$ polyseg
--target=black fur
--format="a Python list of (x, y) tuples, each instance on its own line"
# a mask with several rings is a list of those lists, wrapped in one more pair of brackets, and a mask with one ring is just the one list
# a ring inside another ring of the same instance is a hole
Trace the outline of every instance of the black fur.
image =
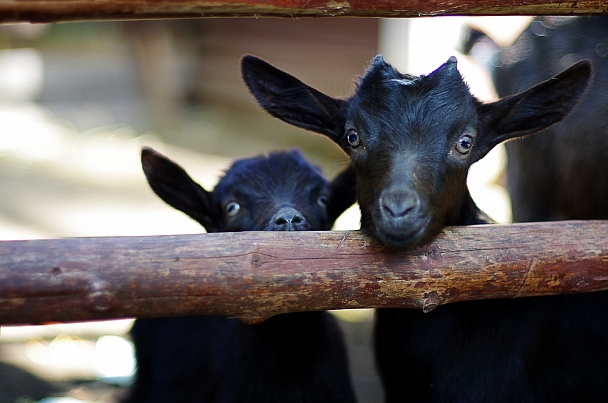
[[(380, 57), (376, 57), (360, 81), (355, 94), (348, 99), (337, 100), (315, 91), (291, 76), (250, 55), (242, 61), (243, 77), (258, 102), (273, 115), (290, 123), (326, 135), (342, 147), (351, 157), (357, 180), (357, 196), (362, 215), (362, 229), (390, 247), (406, 249), (430, 242), (444, 226), (489, 223), (489, 219), (479, 210), (469, 195), (466, 180), (469, 167), (501, 142), (538, 132), (563, 119), (576, 105), (583, 95), (591, 77), (591, 64), (581, 61), (560, 74), (527, 90), (492, 103), (482, 103), (470, 94), (456, 67), (454, 57), (429, 75), (417, 77), (400, 74)], [(429, 313), (404, 309), (382, 309), (377, 311), (374, 347), (387, 402), (420, 401), (447, 402), (515, 402), (600, 401), (608, 397), (608, 325), (606, 317), (608, 306), (603, 293), (554, 297), (465, 302), (442, 306)], [(296, 100), (289, 96), (298, 93)]]
[[(350, 378), (346, 352), (338, 322), (327, 312), (306, 312), (274, 316), (259, 325), (245, 325), (236, 319), (219, 316), (203, 316), (143, 319), (136, 320), (132, 332), (139, 367), (127, 402), (311, 402), (355, 402), (355, 397)], [(142, 152), (142, 164), (150, 186), (167, 203), (191, 216), (212, 232), (259, 230), (291, 231), (296, 230), (329, 230), (338, 216), (355, 201), (353, 172), (348, 168), (330, 183), (296, 151), (284, 152), (235, 161), (213, 190), (208, 192), (193, 181), (181, 167), (153, 150), (146, 147)]]
[[(517, 222), (574, 219), (608, 219), (608, 124), (608, 17), (602, 16), (587, 17), (536, 17), (511, 46), (500, 49), (494, 44), (497, 51), (492, 59), (491, 71), (498, 95), (504, 96), (517, 92), (535, 82), (549, 78), (566, 63), (572, 63), (583, 59), (592, 60), (594, 67), (594, 81), (580, 105), (574, 112), (561, 122), (552, 126), (541, 135), (526, 138), (508, 143), (506, 147), (508, 157), (507, 170), (507, 187), (513, 201), (512, 205), (513, 219)], [(481, 32), (473, 30), (466, 48), (471, 49), (477, 41), (483, 40), (488, 43), (492, 40)]]

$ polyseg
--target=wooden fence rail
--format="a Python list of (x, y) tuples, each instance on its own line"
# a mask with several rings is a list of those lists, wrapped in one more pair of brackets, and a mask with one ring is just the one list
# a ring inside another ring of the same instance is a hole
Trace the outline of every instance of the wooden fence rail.
[(430, 245), (408, 252), (390, 251), (357, 231), (299, 232), (254, 232), (142, 237), (80, 238), (0, 242), (0, 323), (4, 325), (133, 317), (147, 317), (198, 314), (219, 314), (238, 317), (249, 323), (257, 323), (273, 315), (286, 312), (369, 307), (408, 307), (429, 311), (442, 304), (475, 299), (520, 297), (608, 290), (608, 221), (570, 221), (565, 222), (449, 227)]
[(506, 0), (455, 0), (451, 1), (437, 0), (281, 0), (239, 0), (235, 1), (225, 0), (43, 0), (2, 0), (0, 4), (0, 22), (49, 22), (83, 20), (103, 20), (220, 17), (283, 17), (287, 18), (341, 16), (366, 17), (409, 17), (451, 15), (543, 15), (604, 14), (608, 12), (608, 2), (604, 1)]

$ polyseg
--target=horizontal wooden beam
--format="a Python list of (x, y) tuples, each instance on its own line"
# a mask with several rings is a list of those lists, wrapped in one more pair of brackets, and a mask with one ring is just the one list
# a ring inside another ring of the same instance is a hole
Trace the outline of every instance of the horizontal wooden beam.
[(608, 221), (563, 222), (455, 227), (446, 228), (432, 244), (407, 252), (390, 251), (357, 231), (299, 232), (255, 232), (143, 237), (80, 238), (0, 242), (0, 323), (6, 325), (122, 318), (202, 314), (218, 314), (238, 317), (249, 323), (257, 323), (273, 315), (287, 312), (353, 308), (400, 307), (431, 310), (442, 304), (478, 299), (523, 297), (608, 290)]
[(553, 15), (602, 14), (608, 12), (608, 3), (604, 1), (502, 0), (455, 0), (451, 1), (437, 0), (291, 0), (241, 0), (235, 1), (221, 0), (30, 0), (2, 0), (0, 4), (0, 22), (50, 22), (84, 20), (107, 20), (218, 17), (280, 17), (291, 18), (341, 16), (362, 17), (409, 17), (451, 15)]

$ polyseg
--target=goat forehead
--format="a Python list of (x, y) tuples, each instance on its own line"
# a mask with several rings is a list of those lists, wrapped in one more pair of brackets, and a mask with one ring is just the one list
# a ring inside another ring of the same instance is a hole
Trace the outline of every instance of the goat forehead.
[(465, 84), (461, 81), (454, 82), (453, 85), (431, 86), (415, 83), (411, 85), (405, 85), (395, 82), (385, 81), (381, 88), (373, 91), (358, 91), (349, 103), (347, 113), (348, 119), (356, 123), (377, 126), (376, 130), (384, 130), (394, 128), (401, 130), (411, 127), (419, 128), (431, 125), (449, 126), (453, 122), (474, 118), (475, 114), (474, 99), (470, 94)]
[(266, 193), (273, 194), (278, 189), (289, 189), (310, 186), (319, 186), (326, 183), (318, 168), (308, 163), (298, 151), (294, 150), (290, 152), (276, 152), (269, 155), (238, 160), (234, 162), (215, 188), (219, 191), (227, 192), (239, 190), (245, 193), (260, 194)]
[(445, 104), (418, 102), (410, 107), (397, 110), (384, 111), (379, 114), (377, 110), (365, 108), (359, 108), (350, 115), (350, 122), (360, 133), (369, 154), (393, 154), (397, 152), (422, 152), (431, 154), (448, 152), (454, 141), (467, 129), (474, 128), (477, 124), (477, 115), (452, 104)]
[(232, 197), (248, 200), (252, 202), (260, 200), (272, 200), (279, 199), (286, 200), (307, 198), (308, 194), (315, 190), (321, 191), (326, 189), (327, 181), (319, 174), (313, 170), (302, 169), (297, 171), (290, 171), (286, 172), (279, 169), (264, 169), (262, 170), (248, 170), (240, 172), (229, 171), (225, 177), (223, 177), (214, 190), (217, 199), (221, 200)]

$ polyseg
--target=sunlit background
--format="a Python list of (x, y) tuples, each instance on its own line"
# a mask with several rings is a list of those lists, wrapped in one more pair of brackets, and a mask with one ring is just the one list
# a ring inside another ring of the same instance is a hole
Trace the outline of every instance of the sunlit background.
[[(463, 23), (473, 23), (488, 31), (501, 46), (510, 43), (530, 20), (522, 17), (478, 18), (439, 17), (415, 19), (211, 20), (0, 26), (0, 240), (64, 237), (195, 233), (203, 231), (197, 223), (166, 205), (150, 191), (141, 170), (138, 153), (143, 145), (154, 147), (182, 165), (197, 181), (210, 190), (231, 159), (297, 146), (331, 178), (346, 162), (343, 153), (328, 140), (278, 122), (259, 110), (240, 80), (238, 64), (242, 54), (252, 53), (293, 74), (314, 87), (334, 96), (348, 96), (368, 61), (378, 52), (404, 72), (425, 75), (456, 54), (460, 69), (473, 92), (482, 100), (495, 99), (486, 69), (479, 63), (466, 58), (457, 52)], [(133, 350), (128, 337), (131, 320), (28, 327), (2, 327), (0, 334), (0, 402), (114, 401), (134, 371)], [(367, 310), (337, 312), (348, 336), (355, 383), (361, 403), (380, 401), (378, 382), (374, 374), (369, 341), (372, 312)], [(509, 202), (501, 183), (504, 155), (500, 147), (471, 169), (470, 187), (477, 204), (499, 222), (510, 222)], [(336, 229), (358, 229), (358, 212), (355, 206), (338, 221)]]

